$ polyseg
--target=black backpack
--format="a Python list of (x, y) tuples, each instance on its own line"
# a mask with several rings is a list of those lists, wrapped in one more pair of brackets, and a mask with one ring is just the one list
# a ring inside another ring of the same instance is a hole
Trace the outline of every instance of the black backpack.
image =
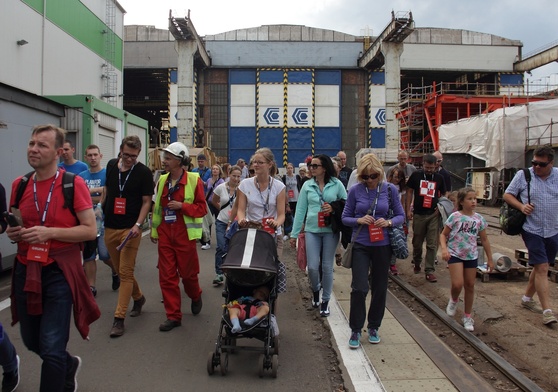
[[(526, 219), (526, 215), (520, 211), (514, 208), (504, 201), (500, 209), (500, 213), (499, 220), (500, 226), (503, 232), (508, 235), (519, 235), (521, 231)], [(531, 175), (529, 169), (522, 169), (527, 183), (528, 203), (530, 203), (530, 187)], [(519, 195), (514, 196), (519, 199)]]
[[(74, 182), (76, 175), (67, 171), (63, 171), (62, 176), (62, 188), (63, 192), (64, 202), (63, 208), (68, 208), (72, 214), (76, 219), (78, 221), (77, 215), (74, 209)], [(13, 203), (12, 207), (19, 208), (19, 204), (28, 183), (32, 176), (35, 172), (33, 171), (23, 176), (17, 188), (16, 193), (14, 204)]]

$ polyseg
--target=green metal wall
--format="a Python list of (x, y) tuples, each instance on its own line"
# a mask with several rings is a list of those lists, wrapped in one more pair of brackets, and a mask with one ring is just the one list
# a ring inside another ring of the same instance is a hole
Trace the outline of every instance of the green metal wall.
[[(123, 70), (123, 41), (101, 20), (82, 3), (80, 1), (58, 0), (20, 0), (35, 10), (41, 15), (45, 15), (48, 20), (54, 24), (105, 60), (110, 61), (115, 68), (121, 71)], [(108, 58), (105, 48), (105, 44), (106, 38), (105, 34), (109, 34), (114, 35), (115, 49), (114, 59)], [(46, 12), (43, 4), (46, 3)]]

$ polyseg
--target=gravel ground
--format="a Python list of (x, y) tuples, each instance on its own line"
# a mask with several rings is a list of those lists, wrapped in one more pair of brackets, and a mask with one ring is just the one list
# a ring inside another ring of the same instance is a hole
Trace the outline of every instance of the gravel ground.
[[(475, 335), (542, 388), (548, 391), (558, 391), (558, 375), (555, 362), (558, 339), (558, 323), (548, 326), (542, 325), (542, 315), (531, 312), (520, 306), (520, 301), (528, 280), (528, 273), (523, 276), (513, 275), (491, 276), (489, 282), (483, 282), (478, 278), (475, 287), (475, 301), (473, 309), (473, 317), (475, 321)], [(401, 277), (438, 305), (441, 309), (445, 309), (449, 295), (450, 283), (449, 271), (444, 261), (438, 264), (436, 274), (439, 282), (431, 283), (426, 281), (423, 274), (414, 275), (410, 257), (406, 260), (398, 260), (397, 264)], [(460, 339), (452, 335), (443, 324), (435, 319), (424, 320), (441, 337), (470, 365), (474, 367), (499, 390), (514, 390), (514, 386), (498, 378), (476, 352), (459, 343)], [(520, 236), (507, 236), (498, 229), (488, 227), (488, 233), (493, 253), (500, 253), (509, 257), (515, 262), (515, 249), (525, 249)], [(485, 216), (487, 221), (496, 223), (498, 208), (479, 206), (476, 210)], [(558, 312), (558, 284), (549, 281), (551, 304)], [(404, 302), (415, 309), (421, 318), (429, 317), (414, 302), (408, 299)], [(456, 319), (461, 320), (463, 310), (462, 295)], [(396, 288), (392, 283), (390, 288)]]

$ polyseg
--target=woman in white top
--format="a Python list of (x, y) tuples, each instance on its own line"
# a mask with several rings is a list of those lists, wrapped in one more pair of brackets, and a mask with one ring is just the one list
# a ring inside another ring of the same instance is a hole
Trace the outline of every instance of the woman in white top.
[[(240, 228), (249, 226), (249, 222), (256, 222), (261, 224), (262, 228), (274, 236), (281, 235), (281, 226), (284, 222), (285, 218), (285, 213), (286, 197), (285, 186), (281, 180), (275, 179), (276, 171), (276, 166), (274, 156), (269, 148), (261, 148), (256, 151), (251, 160), (255, 171), (255, 177), (242, 180), (238, 188), (237, 197), (237, 217)], [(284, 265), (280, 265), (280, 269), (278, 277), (278, 292), (284, 292), (286, 289), (286, 283), (281, 275), (284, 273)]]
[(217, 244), (215, 256), (215, 268), (216, 276), (212, 283), (217, 286), (220, 285), (225, 281), (221, 267), (223, 260), (225, 241), (225, 233), (228, 226), (232, 222), (231, 215), (231, 211), (235, 203), (237, 188), (240, 182), (242, 170), (239, 166), (234, 166), (230, 168), (228, 182), (218, 185), (213, 192), (212, 205), (218, 213), (215, 223)]
[(240, 227), (247, 227), (249, 221), (261, 223), (263, 229), (274, 235), (276, 230), (280, 228), (284, 221), (286, 199), (285, 186), (282, 182), (275, 179), (275, 173), (270, 173), (270, 168), (274, 168), (274, 156), (270, 149), (266, 148), (262, 148), (257, 150), (252, 159), (254, 166), (255, 176), (244, 180), (240, 183), (238, 196), (238, 206), (237, 217)]

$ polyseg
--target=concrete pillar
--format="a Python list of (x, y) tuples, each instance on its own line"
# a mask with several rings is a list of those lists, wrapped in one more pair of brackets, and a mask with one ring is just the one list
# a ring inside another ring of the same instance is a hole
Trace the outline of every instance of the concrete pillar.
[(178, 91), (177, 114), (177, 140), (183, 143), (188, 147), (193, 147), (194, 107), (194, 55), (197, 49), (195, 40), (177, 40), (178, 56), (177, 87)]
[(397, 161), (397, 154), (400, 145), (399, 140), (399, 127), (396, 118), (396, 113), (399, 109), (400, 95), (401, 88), (400, 83), (400, 57), (403, 51), (403, 43), (382, 42), (381, 46), (381, 50), (385, 60), (385, 78), (386, 100), (386, 162)]

